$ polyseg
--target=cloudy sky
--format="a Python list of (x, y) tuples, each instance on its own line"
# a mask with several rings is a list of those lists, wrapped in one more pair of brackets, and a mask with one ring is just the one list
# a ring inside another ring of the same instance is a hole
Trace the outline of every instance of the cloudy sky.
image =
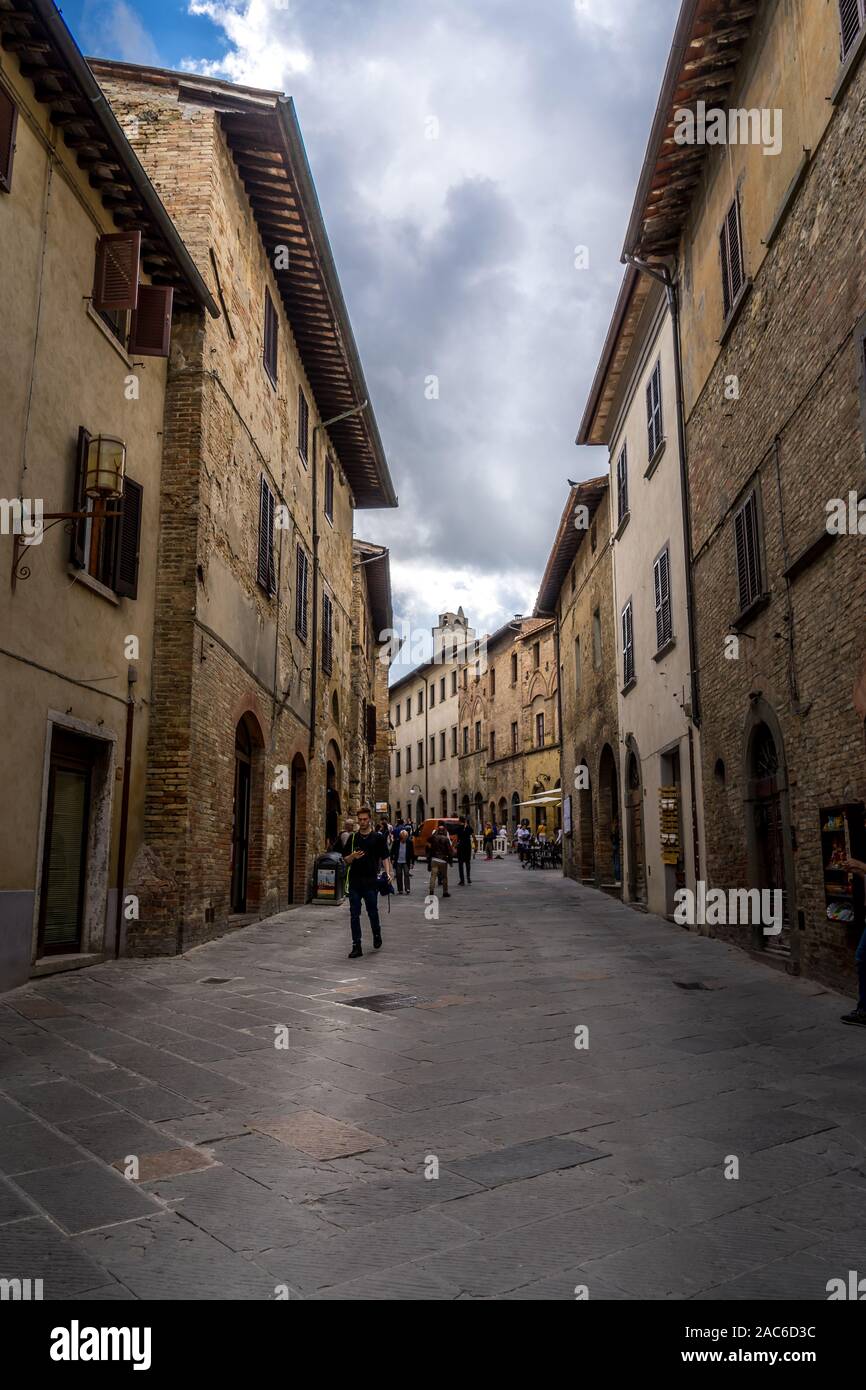
[(439, 612), (462, 604), (475, 628), (492, 631), (515, 612), (531, 612), (570, 478), (588, 477), (606, 468), (602, 451), (576, 448), (573, 442), (622, 273), (620, 249), (680, 0), (345, 0), (68, 0), (63, 13), (85, 52), (188, 69), (292, 93), (400, 501), (399, 511), (358, 513), (357, 532), (390, 547), (396, 614), (416, 629), (428, 630)]

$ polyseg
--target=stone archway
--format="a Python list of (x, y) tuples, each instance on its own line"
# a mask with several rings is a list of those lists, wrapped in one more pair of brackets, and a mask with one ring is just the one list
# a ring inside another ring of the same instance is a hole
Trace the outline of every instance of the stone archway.
[(619, 813), (619, 796), (617, 764), (610, 744), (605, 744), (600, 754), (597, 788), (597, 842), (595, 858), (598, 881), (604, 887), (621, 889), (621, 831)]
[(790, 928), (795, 912), (794, 874), (792, 857), (788, 779), (782, 730), (775, 712), (767, 702), (760, 698), (753, 702), (746, 720), (744, 733), (743, 760), (744, 811), (750, 887), (781, 893), (782, 931), (777, 936), (765, 936), (761, 924), (752, 924), (752, 940), (760, 948), (772, 947), (787, 954), (797, 955), (797, 938)]
[(333, 739), (328, 742), (326, 753), (326, 789), (325, 812), (325, 844), (331, 847), (339, 833), (342, 810), (340, 790), (342, 779), (342, 759), (340, 749)]

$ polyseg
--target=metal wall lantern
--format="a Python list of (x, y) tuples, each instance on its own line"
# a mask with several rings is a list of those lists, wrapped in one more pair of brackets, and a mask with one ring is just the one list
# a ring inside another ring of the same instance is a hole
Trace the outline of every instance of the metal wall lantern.
[[(98, 435), (88, 440), (83, 483), (84, 496), (94, 502), (108, 503), (121, 501), (123, 495), (126, 460), (126, 446), (124, 440), (108, 435)], [(45, 532), (58, 523), (64, 522), (67, 534), (72, 535), (76, 524), (92, 517), (93, 511), (41, 513), (39, 529), (39, 541), (29, 540), (17, 530), (13, 537), (13, 553), (11, 573), (11, 589), (14, 594), (18, 579), (26, 580), (31, 575), (30, 565), (22, 562), (24, 553), (40, 542)], [(122, 508), (104, 510), (100, 514), (104, 519), (122, 517)]]

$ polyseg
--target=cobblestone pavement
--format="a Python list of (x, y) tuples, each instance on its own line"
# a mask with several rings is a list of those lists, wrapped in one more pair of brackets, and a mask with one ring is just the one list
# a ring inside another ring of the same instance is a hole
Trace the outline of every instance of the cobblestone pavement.
[(514, 862), (476, 860), (472, 887), (454, 887), (437, 922), (424, 920), (421, 872), (410, 898), (393, 898), (381, 951), (350, 962), (346, 907), (296, 909), (173, 960), (114, 963), (33, 983), (0, 1002), (0, 1278), (43, 1278), (46, 1299), (142, 1299), (572, 1299), (581, 1284), (593, 1299), (825, 1299), (827, 1280), (862, 1267), (866, 1219), (866, 1033), (837, 1022), (849, 1001), (546, 872), (524, 872)]

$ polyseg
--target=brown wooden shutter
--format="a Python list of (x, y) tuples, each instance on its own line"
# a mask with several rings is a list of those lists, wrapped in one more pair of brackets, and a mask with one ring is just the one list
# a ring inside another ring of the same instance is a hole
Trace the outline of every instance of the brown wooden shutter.
[(275, 576), (273, 551), (274, 533), (275, 498), (263, 475), (260, 482), (259, 519), (257, 572), (258, 583), (269, 595), (275, 592)]
[(174, 288), (141, 284), (138, 289), (138, 305), (132, 316), (128, 351), (132, 354), (167, 358), (169, 356)]
[[(114, 591), (119, 595), (133, 599), (137, 598), (140, 546), (143, 503), (143, 486), (125, 477), (120, 517), (114, 519), (115, 533)], [(109, 504), (113, 511), (116, 505)]]
[(306, 640), (308, 633), (307, 615), (308, 593), (308, 564), (306, 555), (299, 544), (297, 550), (296, 595), (296, 629), (301, 638)]
[(12, 174), (17, 126), (18, 108), (6, 92), (0, 89), (0, 190), (10, 193), (12, 184)]
[(134, 310), (138, 304), (141, 231), (101, 235), (97, 244), (93, 294), (93, 307), (99, 311)]
[(839, 0), (840, 25), (841, 33), (841, 56), (843, 63), (852, 48), (862, 26), (864, 22), (864, 0)]
[[(78, 433), (71, 510), (75, 512), (85, 512), (88, 505), (85, 491), (87, 456), (91, 437), (88, 431), (82, 425)], [(70, 562), (79, 568), (85, 568), (86, 520), (71, 522)]]
[(266, 288), (265, 296), (263, 361), (271, 381), (276, 385), (278, 362), (278, 317), (275, 307), (268, 290)]

